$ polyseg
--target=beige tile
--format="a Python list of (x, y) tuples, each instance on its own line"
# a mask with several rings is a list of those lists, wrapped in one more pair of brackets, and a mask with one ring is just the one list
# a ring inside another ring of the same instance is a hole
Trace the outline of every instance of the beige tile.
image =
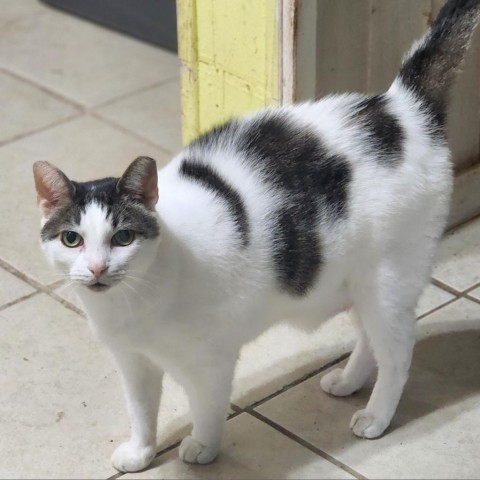
[(334, 457), (369, 478), (477, 478), (480, 465), (478, 454), (478, 445), (480, 441), (480, 377), (477, 372), (480, 359), (480, 305), (462, 299), (452, 303), (421, 320), (418, 325), (419, 339), (415, 351), (411, 375), (392, 426), (383, 438), (370, 441), (355, 438), (348, 428), (351, 415), (366, 404), (369, 393), (368, 388), (351, 397), (342, 399), (328, 396), (321, 391), (319, 384), (320, 375), (301, 384), (258, 408), (261, 413)]
[[(0, 478), (106, 478), (116, 472), (110, 465), (110, 456), (119, 444), (129, 438), (129, 423), (119, 377), (112, 358), (101, 345), (94, 341), (85, 320), (46, 295), (41, 294), (0, 312), (2, 335), (0, 342), (0, 362), (3, 372), (0, 376), (0, 415), (2, 427)], [(181, 439), (191, 431), (187, 400), (182, 388), (167, 375), (164, 380), (158, 425), (158, 445), (159, 451)]]
[(85, 116), (1, 147), (0, 152), (0, 162), (10, 181), (0, 182), (0, 197), (2, 201), (0, 212), (0, 227), (10, 233), (0, 238), (0, 256), (17, 268), (43, 283), (50, 283), (61, 278), (47, 263), (39, 246), (39, 227), (40, 215), (37, 209), (32, 173), (33, 160), (41, 159), (48, 160), (64, 170), (67, 175), (76, 180), (89, 180), (106, 176), (120, 175), (129, 163), (139, 155), (147, 155), (156, 159), (159, 166), (164, 165), (168, 159), (164, 152), (127, 134), (97, 119)]
[(480, 287), (477, 288), (469, 292), (468, 295), (478, 300), (480, 300)]
[(82, 311), (84, 311), (83, 306), (80, 300), (75, 291), (75, 289), (69, 281), (67, 281), (62, 285), (61, 285), (54, 290), (54, 293), (63, 299), (69, 302)]
[(455, 296), (431, 284), (429, 284), (423, 293), (419, 300), (416, 311), (417, 316), (421, 316), (434, 309), (454, 299)]
[(178, 153), (182, 148), (181, 125), (180, 86), (180, 81), (177, 79), (146, 91), (108, 105), (98, 110), (101, 115), (122, 126), (139, 134), (153, 142), (174, 153)]
[(2, 32), (8, 29), (12, 29), (16, 28), (17, 22), (23, 17), (36, 15), (50, 9), (45, 4), (38, 0), (24, 0), (18, 1), (0, 0), (1, 13), (0, 20), (0, 27)]
[(64, 119), (77, 113), (78, 109), (67, 103), (62, 101), (35, 87), (28, 83), (15, 78), (0, 71), (0, 103), (2, 106), (2, 114), (0, 117), (0, 142), (6, 141), (18, 136), (49, 125), (57, 121)]
[[(188, 399), (183, 389), (170, 375), (166, 374), (163, 383), (163, 392), (160, 404), (160, 411), (158, 423), (158, 449), (161, 450), (179, 441), (191, 432), (191, 426), (192, 428)], [(83, 306), (80, 301), (73, 288), (69, 288), (63, 289), (60, 287), (55, 290), (55, 293), (71, 303), (81, 310), (83, 310)], [(233, 409), (229, 409), (229, 414), (233, 413)]]
[(242, 349), (241, 356), (236, 371), (232, 401), (238, 405), (244, 407), (264, 398), (292, 382), (336, 359), (353, 348), (354, 332), (348, 314), (343, 313), (327, 322), (314, 332), (308, 332), (296, 330), (284, 324), (279, 324)]
[(450, 234), (441, 242), (438, 258), (433, 273), (433, 277), (458, 290), (462, 291), (480, 282), (480, 268), (477, 267), (480, 263), (480, 220), (471, 222)]
[(16, 15), (14, 21), (4, 21), (2, 31), (2, 47), (0, 51), (0, 65), (85, 106), (91, 106), (179, 75), (179, 61), (175, 55), (145, 43), (57, 10), (46, 8), (32, 15)]
[(157, 458), (152, 467), (145, 471), (135, 474), (128, 474), (122, 477), (126, 479), (149, 478), (170, 478), (245, 479), (252, 478), (315, 479), (354, 478), (343, 470), (308, 450), (262, 422), (246, 414), (242, 414), (228, 422), (220, 453), (215, 463), (201, 466), (185, 464), (178, 459), (178, 453), (177, 449)]
[(35, 291), (36, 290), (20, 279), (1, 268), (0, 269), (0, 306), (6, 304)]
[(81, 318), (45, 295), (38, 295), (1, 312), (2, 335), (0, 342), (1, 387), (0, 414), (2, 421), (2, 436), (0, 442), (0, 478), (105, 478), (115, 472), (108, 460), (113, 446), (129, 430), (126, 418), (122, 415), (123, 401), (117, 376), (108, 358), (92, 340), (85, 321)]

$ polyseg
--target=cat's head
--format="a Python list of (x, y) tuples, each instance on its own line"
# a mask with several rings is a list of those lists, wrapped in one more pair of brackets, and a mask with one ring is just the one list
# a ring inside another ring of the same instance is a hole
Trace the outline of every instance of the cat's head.
[(45, 161), (36, 161), (33, 167), (38, 205), (42, 213), (41, 230), (42, 247), (49, 261), (71, 280), (93, 291), (104, 291), (124, 280), (138, 277), (151, 263), (156, 253), (159, 237), (159, 226), (155, 206), (158, 200), (157, 171), (155, 160), (145, 157), (138, 157), (127, 169), (121, 178), (108, 178), (82, 183), (69, 180), (62, 171)]

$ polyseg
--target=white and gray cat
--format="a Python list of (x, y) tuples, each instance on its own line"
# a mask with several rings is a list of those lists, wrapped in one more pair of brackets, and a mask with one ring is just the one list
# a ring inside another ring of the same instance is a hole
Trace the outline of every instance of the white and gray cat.
[(452, 169), (445, 134), (447, 95), (455, 73), (465, 53), (480, 12), (480, 0), (449, 0), (425, 37), (415, 44), (388, 92), (374, 96), (354, 94), (330, 96), (315, 102), (266, 110), (228, 122), (193, 142), (157, 174), (155, 161), (144, 156), (135, 160), (121, 177), (81, 183), (69, 180), (59, 169), (44, 161), (34, 163), (34, 174), (42, 220), (41, 238), (46, 257), (74, 281), (94, 332), (113, 353), (122, 374), (132, 426), (131, 439), (117, 448), (111, 461), (119, 471), (137, 471), (149, 465), (156, 452), (157, 417), (163, 372), (168, 370), (187, 391), (194, 429), (181, 443), (179, 457), (188, 462), (209, 463), (217, 456), (228, 406), (235, 364), (241, 347), (282, 318), (298, 318), (296, 325), (311, 329), (342, 310), (351, 309), (358, 329), (358, 340), (345, 369), (336, 369), (322, 378), (321, 388), (332, 395), (345, 396), (359, 390), (378, 365), (378, 377), (366, 408), (355, 413), (349, 426), (357, 437), (378, 438), (390, 424), (406, 381), (414, 345), (415, 305), (430, 276), (434, 251), (445, 225), (452, 183)]

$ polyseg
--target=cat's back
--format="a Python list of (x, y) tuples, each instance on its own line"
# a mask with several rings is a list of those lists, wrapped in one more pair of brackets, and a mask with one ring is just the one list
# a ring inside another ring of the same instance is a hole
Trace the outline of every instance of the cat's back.
[(349, 252), (354, 251), (362, 234), (370, 235), (369, 243), (382, 242), (381, 231), (399, 232), (406, 227), (401, 220), (417, 208), (420, 216), (431, 207), (430, 202), (448, 197), (451, 175), (445, 138), (413, 95), (394, 83), (386, 94), (370, 96), (357, 94), (335, 95), (313, 102), (262, 111), (221, 125), (194, 141), (159, 174), (159, 214), (175, 232), (198, 255), (232, 264), (238, 261), (258, 272), (269, 272), (276, 277), (283, 290), (295, 295), (301, 295), (310, 288), (319, 271), (328, 267), (328, 262), (347, 264)]

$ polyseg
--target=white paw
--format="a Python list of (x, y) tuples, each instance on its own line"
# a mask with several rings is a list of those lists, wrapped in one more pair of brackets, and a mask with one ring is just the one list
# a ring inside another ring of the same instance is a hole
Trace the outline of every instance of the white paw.
[(137, 472), (147, 467), (152, 461), (156, 453), (156, 447), (152, 446), (138, 447), (140, 446), (133, 445), (129, 442), (125, 442), (118, 447), (114, 452), (111, 458), (112, 463), (115, 468), (121, 472)]
[(357, 391), (359, 387), (355, 384), (347, 382), (343, 379), (343, 369), (337, 368), (324, 375), (321, 379), (320, 384), (323, 391), (332, 395), (339, 396), (348, 396)]
[(372, 439), (380, 436), (388, 426), (390, 422), (385, 420), (366, 410), (358, 410), (353, 416), (350, 425), (350, 427), (355, 435), (362, 438)]
[(187, 436), (182, 440), (179, 450), (179, 456), (182, 461), (189, 463), (193, 463), (206, 464), (212, 462), (216, 458), (218, 451), (218, 447), (208, 447), (202, 444), (195, 439), (191, 436)]

